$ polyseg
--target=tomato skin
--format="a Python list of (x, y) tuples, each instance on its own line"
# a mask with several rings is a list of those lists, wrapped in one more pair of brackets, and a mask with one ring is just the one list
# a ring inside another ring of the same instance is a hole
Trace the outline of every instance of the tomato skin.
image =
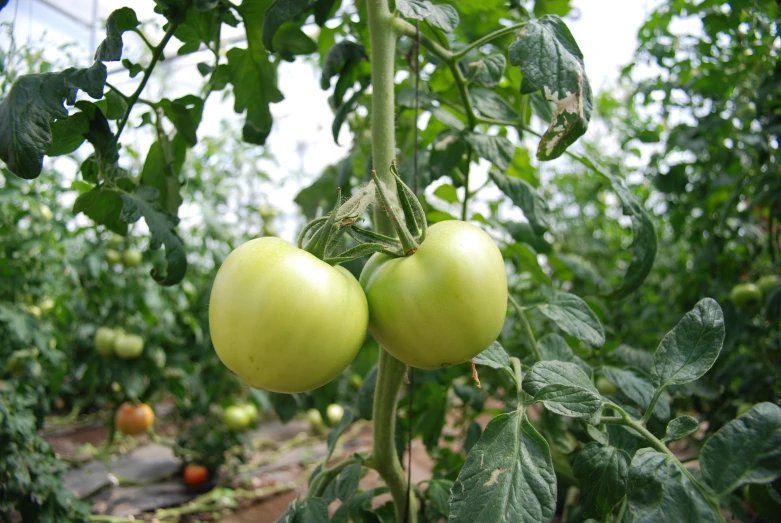
[(96, 330), (94, 342), (97, 352), (104, 356), (113, 355), (115, 343), (117, 336), (117, 331), (111, 328), (105, 327), (100, 327)]
[(368, 308), (365, 295), (355, 278), (344, 267), (333, 267), (282, 239), (264, 237), (249, 241), (236, 249), (227, 257), (217, 273), (210, 297), (209, 322), (212, 341), (220, 360), (252, 387), (282, 393), (298, 393), (308, 391), (328, 383), (345, 369), (355, 357), (365, 338), (368, 322)]
[(113, 249), (107, 249), (106, 254), (106, 258), (109, 265), (114, 265), (120, 262), (123, 256), (117, 251)]
[(330, 404), (326, 410), (327, 417), (331, 426), (335, 426), (340, 422), (344, 415), (344, 409), (341, 405), (335, 404)]
[(321, 413), (316, 409), (313, 408), (308, 410), (306, 414), (307, 419), (310, 424), (311, 428), (315, 431), (321, 430), (325, 427)]
[(196, 486), (204, 483), (208, 478), (208, 470), (204, 466), (196, 464), (188, 464), (185, 468), (183, 474), (184, 480), (187, 485)]
[(424, 369), (435, 369), (469, 361), (495, 341), (505, 320), (507, 304), (507, 282), (504, 262), (500, 252), (490, 236), (476, 226), (460, 221), (443, 221), (430, 227), (426, 238), (415, 253), (403, 258), (393, 258), (379, 253), (372, 256), (363, 269), (360, 280), (368, 299), (370, 314), (369, 330), (382, 347), (405, 364)]
[(154, 420), (154, 412), (150, 406), (142, 403), (136, 404), (125, 402), (118, 409), (115, 415), (115, 427), (122, 433), (133, 436), (146, 432), (153, 424)]
[(114, 343), (114, 351), (117, 356), (122, 359), (133, 359), (138, 357), (143, 352), (144, 346), (144, 340), (140, 336), (133, 334), (127, 334), (121, 331), (117, 336)]
[(762, 300), (762, 292), (758, 286), (752, 283), (742, 283), (734, 286), (730, 293), (730, 298), (737, 307), (747, 307), (760, 304)]
[(257, 408), (253, 403), (248, 403), (242, 406), (242, 407), (245, 412), (249, 418), (250, 423), (254, 422), (258, 419), (259, 413)]
[(237, 406), (230, 406), (225, 411), (223, 418), (223, 420), (227, 428), (234, 431), (242, 430), (246, 428), (250, 425), (251, 421), (249, 414), (243, 407)]
[(122, 261), (125, 266), (130, 268), (138, 266), (142, 260), (142, 254), (138, 250), (134, 249), (129, 249), (124, 251), (122, 255)]

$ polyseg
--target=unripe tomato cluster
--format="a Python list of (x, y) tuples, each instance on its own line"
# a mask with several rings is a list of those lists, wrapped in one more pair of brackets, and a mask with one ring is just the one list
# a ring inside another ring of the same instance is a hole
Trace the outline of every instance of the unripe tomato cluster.
[(110, 266), (121, 263), (126, 267), (132, 268), (138, 266), (142, 260), (142, 253), (133, 247), (125, 248), (125, 241), (121, 236), (115, 235), (109, 239), (109, 247), (106, 251), (106, 260)]
[(119, 328), (99, 327), (95, 333), (94, 343), (98, 353), (104, 356), (115, 355), (122, 359), (133, 359), (139, 357), (143, 351), (144, 347), (144, 340), (139, 335), (126, 333), (125, 331)]
[(213, 345), (221, 361), (252, 387), (283, 393), (300, 393), (325, 385), (348, 367), (364, 342), (368, 330), (385, 350), (407, 365), (431, 370), (469, 361), (495, 341), (506, 317), (507, 283), (503, 257), (490, 236), (476, 226), (464, 222), (450, 221), (431, 225), (426, 238), (413, 254), (398, 258), (376, 253), (366, 264), (358, 282), (352, 274), (340, 266), (333, 266), (281, 239), (269, 237), (258, 238), (241, 245), (228, 256), (217, 273), (210, 297), (209, 322)]
[(752, 308), (761, 304), (763, 300), (767, 298), (771, 290), (775, 287), (781, 284), (781, 278), (775, 275), (766, 275), (758, 279), (755, 283), (750, 282), (735, 284), (730, 293), (730, 299), (737, 307), (744, 308)]
[(246, 429), (258, 419), (258, 408), (253, 404), (249, 403), (247, 404), (230, 406), (226, 408), (223, 417), (223, 421), (228, 429), (234, 431), (238, 431)]

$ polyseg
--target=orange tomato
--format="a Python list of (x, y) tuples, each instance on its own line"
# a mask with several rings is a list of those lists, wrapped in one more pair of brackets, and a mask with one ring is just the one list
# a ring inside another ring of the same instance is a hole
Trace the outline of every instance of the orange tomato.
[(150, 406), (142, 403), (136, 404), (125, 402), (118, 409), (115, 416), (115, 425), (117, 429), (123, 433), (131, 436), (140, 434), (147, 431), (152, 425), (154, 421), (154, 412)]
[(188, 485), (193, 486), (199, 485), (205, 482), (208, 477), (208, 472), (205, 466), (194, 464), (189, 464), (185, 468), (183, 474), (185, 483)]

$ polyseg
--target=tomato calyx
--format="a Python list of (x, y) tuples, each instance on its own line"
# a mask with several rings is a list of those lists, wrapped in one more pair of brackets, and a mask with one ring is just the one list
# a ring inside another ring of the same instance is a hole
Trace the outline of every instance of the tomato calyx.
[[(395, 257), (402, 257), (412, 255), (425, 238), (427, 226), (424, 210), (414, 193), (400, 178), (394, 160), (390, 168), (398, 197), (398, 204), (394, 207), (392, 197), (383, 184), (372, 170), (373, 179), (345, 202), (341, 203), (341, 188), (337, 192), (337, 197), (333, 210), (327, 215), (311, 221), (303, 228), (298, 237), (298, 247), (308, 252), (332, 265), (336, 265), (379, 252)], [(399, 239), (390, 237), (360, 227), (356, 224), (375, 200), (379, 201), (390, 220)], [(337, 254), (337, 249), (341, 240), (346, 233), (357, 245)], [(400, 206), (403, 217), (398, 210)]]

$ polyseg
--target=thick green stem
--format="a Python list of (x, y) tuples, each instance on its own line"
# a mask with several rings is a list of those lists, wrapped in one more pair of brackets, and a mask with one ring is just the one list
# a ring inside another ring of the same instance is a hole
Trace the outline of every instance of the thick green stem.
[[(395, 155), (395, 121), (394, 60), (397, 34), (394, 29), (395, 18), (388, 8), (388, 0), (366, 0), (371, 43), (372, 103), (371, 123), (372, 127), (372, 154), (374, 169), (377, 173), (379, 182), (385, 183), (387, 187), (395, 187), (390, 168)], [(373, 419), (373, 449), (371, 461), (387, 485), (393, 498), (398, 523), (417, 523), (417, 511), (415, 495), (411, 495), (407, 506), (408, 485), (395, 449), (396, 409), (398, 394), (404, 378), (405, 365), (381, 348), (379, 354), (377, 383), (374, 400)], [(377, 231), (384, 234), (392, 234), (391, 222), (378, 205), (375, 211), (375, 226)]]
[[(407, 507), (407, 483), (403, 468), (398, 458), (395, 447), (396, 409), (399, 391), (404, 379), (405, 365), (396, 359), (384, 350), (380, 350), (378, 365), (378, 374), (373, 407), (373, 449), (371, 459), (372, 464), (382, 477), (390, 490), (395, 506), (397, 523), (417, 523), (417, 506), (414, 493), (410, 494), (409, 507)], [(404, 518), (405, 507), (408, 508), (408, 517)]]

